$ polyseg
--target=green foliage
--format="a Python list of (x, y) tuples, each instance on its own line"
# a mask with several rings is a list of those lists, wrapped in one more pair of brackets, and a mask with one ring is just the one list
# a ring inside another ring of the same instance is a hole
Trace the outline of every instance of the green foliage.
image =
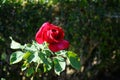
[(23, 52), (19, 51), (17, 51), (13, 53), (12, 54), (10, 58), (10, 64), (14, 64), (20, 62), (22, 60), (23, 56)]
[(34, 75), (34, 71), (33, 67), (29, 67), (31, 68), (28, 68), (26, 72), (26, 76), (28, 76), (28, 77), (32, 75), (33, 73)]
[(54, 58), (54, 66), (55, 70), (54, 68), (56, 74), (60, 75), (60, 71), (61, 72), (65, 70), (66, 62), (65, 64), (65, 59), (62, 57), (58, 57)]
[(70, 51), (68, 51), (67, 56), (71, 64), (71, 67), (72, 65), (75, 69), (80, 70), (81, 65), (80, 62), (80, 58), (77, 56), (78, 55)]
[[(58, 75), (60, 75), (61, 72), (65, 70), (66, 64), (66, 59), (68, 58), (70, 61), (70, 63), (73, 67), (74, 68), (78, 69), (79, 71), (80, 67), (80, 62), (78, 57), (77, 54), (73, 53), (74, 52), (69, 52), (62, 50), (58, 52), (56, 52), (54, 53), (49, 50), (48, 45), (46, 42), (42, 44), (39, 44), (34, 41), (33, 42), (32, 44), (19, 45), (21, 44), (15, 41), (11, 38), (12, 42), (11, 40), (11, 45), (10, 45), (12, 49), (21, 49), (21, 51), (17, 51), (12, 53), (10, 57), (10, 64), (14, 64), (22, 61), (22, 59), (24, 63), (23, 64), (21, 68), (22, 71), (26, 71), (26, 76), (28, 76), (29, 77), (37, 72), (41, 73), (42, 75), (42, 73), (50, 71), (53, 67), (55, 72)], [(43, 68), (43, 72), (39, 72), (38, 68), (39, 69), (42, 71)], [(43, 67), (38, 67), (41, 66)]]
[(19, 49), (23, 46), (21, 44), (13, 40), (11, 36), (10, 39), (12, 40), (11, 44), (11, 48), (14, 49)]

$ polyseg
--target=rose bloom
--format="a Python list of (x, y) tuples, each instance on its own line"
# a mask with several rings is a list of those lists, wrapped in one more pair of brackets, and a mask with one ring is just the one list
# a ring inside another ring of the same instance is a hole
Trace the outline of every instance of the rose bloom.
[(36, 37), (35, 38), (38, 43), (41, 44), (46, 41), (48, 44), (49, 42), (49, 49), (54, 52), (55, 52), (65, 49), (69, 47), (69, 42), (66, 40), (64, 40), (64, 33), (63, 29), (48, 22), (45, 22), (40, 28), (36, 34)]

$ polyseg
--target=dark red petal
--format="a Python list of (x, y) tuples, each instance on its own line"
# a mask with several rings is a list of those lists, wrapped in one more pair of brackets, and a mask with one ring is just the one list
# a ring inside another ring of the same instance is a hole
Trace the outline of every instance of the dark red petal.
[(65, 40), (61, 40), (59, 43), (51, 44), (49, 44), (49, 49), (54, 52), (55, 52), (65, 49), (69, 47), (69, 42)]
[(40, 28), (36, 34), (35, 39), (39, 44), (41, 44), (45, 41), (44, 38), (45, 31), (49, 29), (50, 22), (49, 24), (49, 22), (45, 22)]
[(49, 43), (56, 43), (60, 41), (61, 40), (57, 40), (56, 37), (57, 36), (59, 35), (57, 35), (50, 30), (48, 31), (47, 32), (46, 37), (48, 38), (45, 40)]
[(64, 33), (63, 29), (59, 27), (52, 24), (49, 24), (49, 29), (46, 30), (46, 33), (44, 30), (44, 40), (49, 43), (56, 43), (63, 39), (64, 37)]
[(51, 24), (52, 28), (50, 29), (53, 29), (54, 31), (54, 29), (58, 31), (59, 32), (58, 35), (60, 39), (63, 39), (64, 37), (64, 32), (62, 28), (55, 25)]

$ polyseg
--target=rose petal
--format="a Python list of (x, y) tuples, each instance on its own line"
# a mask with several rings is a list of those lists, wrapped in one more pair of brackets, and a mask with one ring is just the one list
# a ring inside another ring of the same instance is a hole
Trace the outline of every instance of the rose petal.
[(39, 44), (41, 44), (45, 41), (44, 38), (45, 31), (49, 29), (50, 25), (49, 27), (50, 23), (48, 22), (47, 22), (43, 24), (36, 34), (35, 39)]
[(69, 42), (65, 40), (61, 40), (59, 43), (49, 44), (49, 49), (54, 52), (55, 52), (65, 49), (69, 47)]
[(51, 43), (56, 43), (63, 39), (64, 37), (64, 32), (61, 28), (51, 24), (50, 25), (49, 24), (50, 28), (47, 32), (46, 30), (46, 34), (44, 35), (46, 42)]
[[(60, 37), (59, 36), (57, 33), (54, 33), (50, 30), (46, 32), (48, 33), (45, 35), (47, 38), (46, 41), (49, 43), (56, 43), (60, 41), (61, 40), (63, 39), (56, 39), (56, 36)], [(47, 35), (48, 36), (46, 36), (46, 35)]]

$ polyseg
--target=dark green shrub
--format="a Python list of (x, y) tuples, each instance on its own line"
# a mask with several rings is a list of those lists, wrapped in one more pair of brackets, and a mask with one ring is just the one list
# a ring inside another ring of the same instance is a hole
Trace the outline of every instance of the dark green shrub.
[[(120, 61), (120, 46), (119, 48), (120, 42), (120, 38), (119, 34), (120, 30), (119, 24), (120, 26), (120, 4), (119, 6), (120, 2), (119, 0), (109, 1), (111, 0), (100, 0), (102, 1), (94, 0), (80, 0), (82, 1), (76, 0), (55, 0), (46, 2), (43, 0), (39, 0), (39, 2), (27, 0), (27, 3), (22, 3), (26, 1), (12, 0), (4, 0), (0, 1), (0, 51), (1, 55), (0, 66), (1, 66), (0, 77), (13, 80), (19, 77), (20, 80), (25, 76), (21, 73), (19, 65), (10, 66), (9, 63), (9, 55), (11, 54), (12, 50), (9, 48), (10, 42), (9, 36), (11, 36), (17, 41), (22, 43), (31, 42), (34, 38), (36, 32), (44, 21), (49, 21), (55, 24), (59, 25), (64, 28), (66, 34), (65, 38), (69, 40), (71, 45), (69, 49), (74, 51), (79, 55), (81, 59), (81, 63), (83, 64), (84, 70), (74, 73), (73, 76), (77, 76), (80, 79), (86, 80), (90, 79), (89, 80), (93, 79), (94, 80), (99, 78), (99, 80), (108, 79), (116, 80), (119, 79), (119, 75), (117, 74), (120, 69)], [(50, 80), (51, 76), (48, 75)], [(54, 74), (53, 77), (57, 77)], [(71, 79), (73, 78), (71, 75)]]

